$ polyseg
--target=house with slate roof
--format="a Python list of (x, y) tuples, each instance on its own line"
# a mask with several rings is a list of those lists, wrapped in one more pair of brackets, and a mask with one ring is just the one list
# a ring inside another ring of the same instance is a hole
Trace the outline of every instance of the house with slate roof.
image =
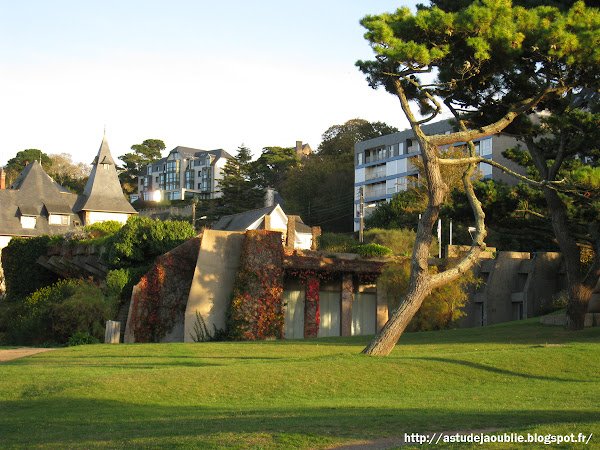
[(92, 164), (92, 170), (83, 194), (75, 194), (58, 184), (48, 175), (37, 161), (27, 165), (19, 175), (12, 185), (6, 188), (3, 176), (0, 185), (0, 249), (6, 246), (12, 237), (31, 237), (43, 235), (55, 235), (74, 230), (82, 226), (110, 220), (114, 220), (124, 223), (131, 215), (138, 214), (125, 198), (116, 173), (116, 168), (105, 137), (104, 137), (97, 155)]
[(299, 216), (290, 215), (286, 215), (280, 205), (276, 205), (223, 217), (212, 227), (213, 230), (226, 231), (234, 232), (234, 231), (261, 230), (261, 229), (282, 232), (284, 241), (286, 248), (293, 249), (310, 249), (314, 247), (316, 237), (320, 232), (320, 228), (307, 226)]

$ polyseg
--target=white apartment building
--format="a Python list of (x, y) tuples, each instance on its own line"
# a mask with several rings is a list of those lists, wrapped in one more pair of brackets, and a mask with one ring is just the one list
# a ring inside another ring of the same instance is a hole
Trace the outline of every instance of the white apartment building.
[[(354, 228), (357, 232), (359, 228), (360, 200), (360, 190), (362, 186), (364, 199), (364, 218), (368, 217), (378, 203), (387, 202), (397, 193), (405, 190), (414, 184), (419, 175), (414, 162), (419, 156), (420, 148), (411, 128), (403, 131), (360, 142), (355, 144), (355, 195)], [(524, 173), (523, 168), (503, 157), (501, 153), (507, 148), (516, 146), (518, 142), (513, 138), (501, 135), (494, 135), (474, 141), (478, 153), (487, 159), (497, 161), (514, 171)], [(498, 169), (487, 164), (481, 164), (479, 168), (485, 178), (490, 178), (503, 181), (509, 184), (516, 184), (516, 180)], [(446, 134), (456, 131), (449, 120), (422, 126), (425, 133), (429, 135)]]
[(143, 168), (138, 179), (138, 195), (131, 195), (131, 202), (138, 199), (149, 200), (180, 200), (193, 197), (204, 199), (211, 199), (220, 197), (221, 193), (218, 186), (219, 180), (223, 180), (223, 169), (228, 159), (233, 158), (230, 154), (221, 149), (213, 150), (202, 150), (179, 146), (171, 150), (168, 156)]

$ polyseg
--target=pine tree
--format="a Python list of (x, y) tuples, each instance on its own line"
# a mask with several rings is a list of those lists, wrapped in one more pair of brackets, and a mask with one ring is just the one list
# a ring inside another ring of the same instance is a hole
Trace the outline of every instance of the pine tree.
[(227, 213), (234, 214), (245, 211), (255, 209), (261, 205), (262, 201), (262, 193), (253, 172), (250, 149), (241, 144), (235, 157), (227, 161), (223, 170), (223, 179), (219, 181), (219, 188), (223, 195), (220, 199), (220, 203), (225, 209)]

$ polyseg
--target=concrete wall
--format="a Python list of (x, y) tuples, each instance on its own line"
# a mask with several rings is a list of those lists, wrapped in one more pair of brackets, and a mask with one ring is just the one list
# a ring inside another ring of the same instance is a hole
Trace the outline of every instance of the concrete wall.
[(184, 336), (184, 342), (193, 342), (194, 328), (197, 319), (196, 312), (201, 315), (209, 332), (213, 333), (214, 327), (221, 329), (225, 328), (227, 308), (230, 302), (239, 261), (241, 248), (246, 234), (239, 232), (231, 232), (211, 230), (205, 230), (203, 236), (193, 280), (190, 291), (185, 315)]
[(469, 296), (469, 302), (466, 308), (467, 316), (460, 320), (460, 327), (473, 327), (523, 319), (539, 315), (541, 306), (545, 303), (550, 301), (555, 294), (564, 289), (564, 275), (561, 271), (561, 257), (559, 253), (551, 252), (539, 252), (535, 253), (519, 252), (501, 252), (493, 253), (486, 252), (482, 253), (480, 260), (472, 269), (476, 277), (480, 278), (482, 282), (480, 287), (472, 291)]

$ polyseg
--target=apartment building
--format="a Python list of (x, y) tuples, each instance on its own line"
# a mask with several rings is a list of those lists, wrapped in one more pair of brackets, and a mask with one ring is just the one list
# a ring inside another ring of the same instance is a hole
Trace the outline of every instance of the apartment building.
[(143, 168), (138, 179), (138, 195), (131, 195), (131, 202), (138, 199), (149, 200), (180, 200), (193, 197), (204, 199), (213, 199), (221, 196), (218, 185), (219, 181), (223, 178), (223, 169), (228, 159), (234, 157), (222, 149), (212, 150), (203, 150), (178, 146), (169, 152), (168, 156)]
[[(355, 196), (354, 228), (356, 232), (359, 228), (360, 200), (359, 192), (362, 187), (364, 202), (364, 218), (368, 217), (378, 203), (389, 201), (395, 194), (415, 185), (419, 176), (415, 163), (420, 153), (420, 147), (411, 128), (403, 131), (356, 143), (355, 148)], [(497, 161), (510, 169), (520, 173), (524, 173), (523, 168), (502, 156), (502, 151), (518, 144), (516, 139), (501, 135), (493, 135), (475, 141), (477, 153), (490, 160)], [(486, 164), (481, 164), (479, 168), (484, 178), (490, 178), (512, 184), (516, 183), (515, 179), (501, 170)], [(450, 121), (446, 120), (422, 126), (425, 133), (429, 135), (448, 134), (456, 131)]]

